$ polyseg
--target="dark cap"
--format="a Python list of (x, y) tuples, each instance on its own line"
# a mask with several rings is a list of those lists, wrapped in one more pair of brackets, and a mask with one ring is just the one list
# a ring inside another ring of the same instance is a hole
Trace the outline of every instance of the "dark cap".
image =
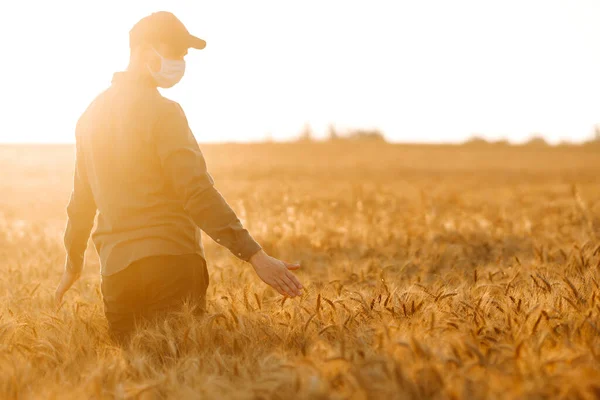
[(174, 14), (164, 11), (160, 11), (151, 14), (143, 18), (133, 26), (129, 33), (130, 39), (130, 49), (138, 45), (145, 43), (155, 44), (160, 43), (164, 43), (185, 48), (203, 49), (206, 45), (205, 41), (190, 34), (184, 25)]

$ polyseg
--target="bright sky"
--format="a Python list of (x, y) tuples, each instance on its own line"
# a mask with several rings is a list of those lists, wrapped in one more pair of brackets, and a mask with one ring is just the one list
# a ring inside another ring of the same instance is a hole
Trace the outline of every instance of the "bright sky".
[(113, 72), (126, 68), (128, 60), (128, 31), (136, 21), (155, 10), (173, 11), (194, 34), (207, 40), (207, 49), (188, 54), (186, 76), (178, 86), (163, 91), (164, 95), (181, 103), (199, 142), (262, 140), (268, 134), (277, 141), (296, 137), (305, 123), (309, 123), (317, 136), (324, 136), (330, 122), (341, 129), (379, 127), (391, 142), (460, 142), (477, 133), (490, 139), (506, 138), (519, 143), (538, 131), (553, 143), (563, 140), (580, 141), (590, 137), (592, 126), (600, 121), (600, 0), (416, 0), (365, 1), (335, 0), (270, 1), (128, 0), (76, 1), (8, 0), (0, 6), (0, 34), (2, 38), (0, 142), (73, 142), (75, 122), (92, 99), (110, 84)]

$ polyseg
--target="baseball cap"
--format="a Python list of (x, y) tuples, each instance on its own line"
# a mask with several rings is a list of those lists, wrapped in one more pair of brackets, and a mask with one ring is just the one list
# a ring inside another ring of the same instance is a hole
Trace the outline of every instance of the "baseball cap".
[(161, 42), (177, 46), (181, 46), (185, 48), (204, 49), (206, 45), (205, 41), (195, 36), (191, 35), (184, 25), (173, 13), (165, 11), (160, 11), (151, 14), (143, 18), (135, 24), (129, 33), (130, 41), (130, 49), (143, 43), (148, 43), (155, 44)]

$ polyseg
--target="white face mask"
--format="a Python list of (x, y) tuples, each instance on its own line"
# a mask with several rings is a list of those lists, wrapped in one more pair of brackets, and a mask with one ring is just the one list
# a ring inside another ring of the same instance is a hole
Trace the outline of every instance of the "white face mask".
[(165, 58), (159, 53), (153, 49), (157, 55), (161, 58), (161, 66), (159, 72), (154, 72), (148, 65), (147, 67), (155, 80), (158, 86), (162, 88), (170, 88), (179, 82), (184, 75), (186, 65), (184, 60), (174, 60)]

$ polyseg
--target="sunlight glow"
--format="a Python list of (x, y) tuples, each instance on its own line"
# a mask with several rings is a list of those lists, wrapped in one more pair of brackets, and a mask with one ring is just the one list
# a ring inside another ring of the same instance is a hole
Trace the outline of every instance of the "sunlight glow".
[(600, 3), (592, 0), (506, 0), (498, 2), (476, 0), (436, 1), (316, 1), (288, 2), (260, 0), (254, 1), (84, 1), (45, 2), (25, 0), (3, 4), (0, 16), (0, 34), (5, 38), (0, 72), (4, 80), (0, 98), (4, 105), (0, 123), (0, 142), (73, 142), (75, 122), (92, 99), (110, 84), (112, 73), (125, 68), (128, 60), (128, 31), (138, 19), (156, 10), (173, 11), (194, 34), (207, 40), (206, 50), (189, 52), (187, 73), (180, 85), (162, 94), (181, 103), (199, 142), (256, 141), (269, 136), (278, 140), (294, 139), (307, 122), (319, 138), (324, 136), (330, 123), (339, 128), (380, 128), (391, 142), (461, 142), (475, 134), (490, 138), (522, 142), (535, 133), (541, 133), (550, 142), (586, 140), (591, 134), (592, 125), (600, 121), (600, 23)]

